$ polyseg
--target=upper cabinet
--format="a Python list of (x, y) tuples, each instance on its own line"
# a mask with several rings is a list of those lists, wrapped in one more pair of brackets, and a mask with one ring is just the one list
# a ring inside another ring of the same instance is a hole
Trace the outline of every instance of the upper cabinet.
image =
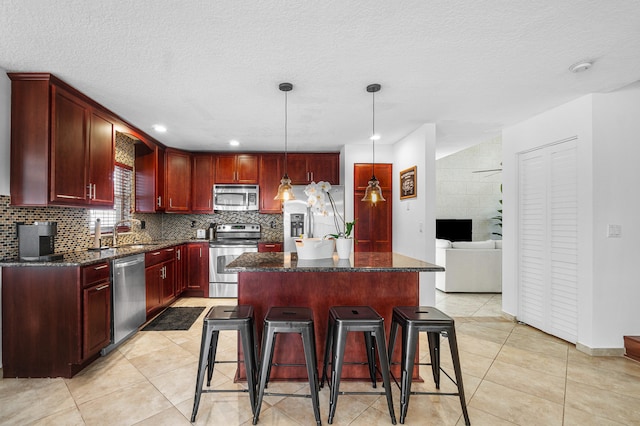
[(215, 177), (215, 183), (242, 184), (257, 184), (259, 177), (258, 160), (259, 156), (254, 154), (216, 154)]
[(190, 211), (191, 205), (191, 193), (190, 189), (191, 181), (191, 155), (183, 151), (167, 148), (165, 155), (165, 190), (166, 202), (165, 211), (170, 212), (180, 212), (185, 213)]
[(281, 200), (274, 200), (284, 172), (284, 154), (262, 154), (260, 157), (260, 175), (259, 179), (260, 193), (260, 200), (259, 211), (262, 213), (281, 213)]
[(164, 181), (165, 165), (165, 150), (153, 144), (148, 145), (140, 141), (135, 143), (135, 210), (139, 213), (152, 213), (165, 210)]
[(19, 73), (8, 73), (12, 81), (11, 156), (11, 175), (10, 180), (12, 205), (36, 206), (57, 205), (80, 206), (113, 206), (113, 177), (115, 146), (115, 119), (79, 92), (49, 74)]
[(335, 185), (339, 184), (339, 153), (288, 153), (287, 165), (288, 173), (293, 185), (305, 185), (311, 182), (325, 181)]
[(213, 154), (192, 154), (192, 180), (191, 184), (192, 196), (192, 212), (213, 213), (213, 185), (214, 173)]

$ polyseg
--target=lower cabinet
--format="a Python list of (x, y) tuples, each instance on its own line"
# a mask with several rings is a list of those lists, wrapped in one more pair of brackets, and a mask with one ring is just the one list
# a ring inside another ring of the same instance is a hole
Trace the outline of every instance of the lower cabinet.
[(187, 283), (184, 295), (194, 297), (209, 297), (209, 246), (208, 242), (205, 243), (196, 242), (187, 244)]
[(147, 319), (150, 319), (164, 307), (172, 302), (176, 298), (175, 287), (175, 255), (176, 247), (169, 247), (145, 253), (145, 273), (146, 295), (146, 307)]
[(258, 245), (258, 252), (282, 252), (283, 250), (283, 244), (280, 242), (259, 242)]
[(110, 343), (111, 299), (110, 270), (107, 261), (85, 266), (60, 266), (2, 267), (2, 336), (3, 374), (4, 378), (29, 377), (72, 377), (99, 356), (99, 351)]

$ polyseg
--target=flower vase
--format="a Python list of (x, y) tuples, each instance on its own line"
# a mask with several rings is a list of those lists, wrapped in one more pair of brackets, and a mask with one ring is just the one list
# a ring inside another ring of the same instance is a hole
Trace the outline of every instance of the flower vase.
[(337, 238), (336, 241), (336, 248), (338, 255), (338, 259), (348, 259), (351, 255), (353, 239), (349, 238)]

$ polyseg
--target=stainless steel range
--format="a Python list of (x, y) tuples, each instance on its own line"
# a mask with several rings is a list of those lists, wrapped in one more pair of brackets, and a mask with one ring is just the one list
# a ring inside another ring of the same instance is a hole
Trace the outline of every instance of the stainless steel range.
[(258, 243), (261, 233), (261, 225), (250, 223), (235, 223), (233, 224), (220, 224), (216, 226), (216, 239), (210, 241), (209, 272), (209, 297), (214, 298), (236, 298), (238, 295), (238, 284), (237, 273), (226, 271), (226, 265), (234, 260), (245, 252), (258, 252)]

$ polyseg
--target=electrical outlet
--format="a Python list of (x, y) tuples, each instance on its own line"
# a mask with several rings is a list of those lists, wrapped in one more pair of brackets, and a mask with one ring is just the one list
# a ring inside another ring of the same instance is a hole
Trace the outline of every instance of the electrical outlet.
[(607, 227), (607, 238), (621, 238), (621, 225), (613, 224), (609, 224)]

